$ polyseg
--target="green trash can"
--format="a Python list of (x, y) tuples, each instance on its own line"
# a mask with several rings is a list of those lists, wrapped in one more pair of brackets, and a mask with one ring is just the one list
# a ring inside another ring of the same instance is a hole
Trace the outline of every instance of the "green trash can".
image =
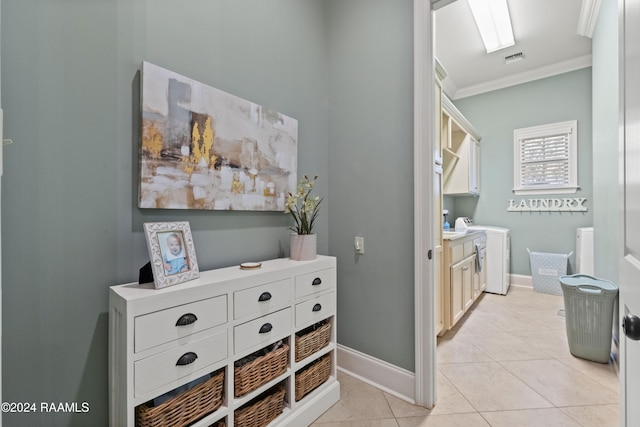
[(565, 319), (568, 342), (571, 354), (577, 357), (601, 363), (608, 363), (610, 359), (611, 347), (613, 314), (615, 301), (618, 294), (618, 287), (611, 282), (582, 274), (563, 275), (559, 279), (563, 293), (565, 308)]

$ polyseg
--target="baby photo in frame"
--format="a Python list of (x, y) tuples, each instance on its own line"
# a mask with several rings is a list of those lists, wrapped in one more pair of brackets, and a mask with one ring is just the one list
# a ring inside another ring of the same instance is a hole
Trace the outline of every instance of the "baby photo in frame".
[(154, 281), (154, 286), (158, 289), (174, 285), (198, 278), (199, 272), (193, 241), (188, 221), (180, 222), (166, 222), (144, 223), (145, 236), (149, 252)]

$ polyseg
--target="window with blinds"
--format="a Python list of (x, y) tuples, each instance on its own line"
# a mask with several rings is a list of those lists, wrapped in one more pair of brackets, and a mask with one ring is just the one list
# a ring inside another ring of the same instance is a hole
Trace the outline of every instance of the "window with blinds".
[(570, 193), (577, 191), (577, 121), (571, 121), (514, 130), (514, 193), (519, 194)]

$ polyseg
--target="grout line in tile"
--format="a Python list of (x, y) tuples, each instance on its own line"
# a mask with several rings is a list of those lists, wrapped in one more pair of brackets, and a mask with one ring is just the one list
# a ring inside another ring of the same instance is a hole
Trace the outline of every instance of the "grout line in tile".
[[(601, 404), (558, 406), (534, 389), (521, 378), (505, 366), (505, 363), (556, 360), (576, 372), (589, 378), (606, 388), (605, 378), (601, 380), (593, 378), (567, 361), (569, 355), (563, 359), (547, 351), (535, 348), (541, 353), (549, 357), (538, 357), (534, 359), (505, 361), (497, 360), (485, 353), (490, 360), (483, 362), (443, 363), (438, 361), (436, 374), (444, 377), (459, 395), (469, 406), (469, 412), (460, 412), (468, 414), (479, 414), (487, 424), (492, 425), (484, 414), (490, 413), (515, 411), (512, 409), (484, 411), (479, 411), (454, 383), (446, 375), (439, 367), (444, 366), (495, 363), (514, 377), (542, 399), (548, 402), (551, 406), (529, 408), (525, 410), (551, 409), (552, 408), (559, 409), (572, 420), (579, 424), (581, 422), (566, 409), (581, 407), (589, 408), (597, 406), (605, 406), (613, 404)], [(524, 312), (550, 312), (550, 308), (544, 308), (544, 305), (550, 306), (559, 304), (554, 295), (547, 298), (535, 296), (531, 308), (527, 310), (523, 296), (526, 290), (519, 290), (509, 293), (515, 297), (515, 305), (508, 306), (509, 302), (505, 300), (494, 298), (490, 295), (484, 295), (465, 316), (465, 321), (474, 322), (469, 317), (473, 314), (492, 313), (492, 304), (495, 304), (497, 314), (508, 316), (512, 314), (521, 319)], [(523, 334), (529, 332), (558, 331), (562, 328), (554, 327), (551, 322), (544, 323), (538, 322), (540, 328), (533, 331), (522, 330), (518, 331), (508, 331), (500, 327), (499, 322), (493, 322), (489, 319), (484, 319), (491, 325), (496, 327), (497, 331), (488, 333), (503, 333), (513, 338), (527, 343), (526, 339), (513, 334)], [(412, 415), (402, 416), (402, 412), (395, 413), (389, 400), (391, 395), (383, 392), (387, 406), (397, 426), (401, 425), (400, 420), (417, 417)], [(455, 340), (457, 335), (461, 338), (467, 335), (483, 335), (482, 331), (470, 333), (459, 333), (465, 330), (464, 323), (446, 333), (447, 340)], [(364, 418), (351, 420), (344, 423), (345, 426), (370, 421)], [(434, 411), (426, 409), (428, 416)], [(484, 304), (480, 310), (476, 311), (483, 302)], [(441, 414), (444, 415), (455, 415), (453, 414)], [(317, 425), (321, 427), (322, 423)]]
[[(437, 375), (443, 375), (451, 385), (462, 397), (475, 411), (475, 413), (479, 413), (479, 411), (477, 407), (473, 405), (473, 403), (469, 400), (467, 396), (465, 396), (459, 388), (447, 377), (445, 373), (437, 369)], [(465, 413), (467, 412), (462, 412)]]

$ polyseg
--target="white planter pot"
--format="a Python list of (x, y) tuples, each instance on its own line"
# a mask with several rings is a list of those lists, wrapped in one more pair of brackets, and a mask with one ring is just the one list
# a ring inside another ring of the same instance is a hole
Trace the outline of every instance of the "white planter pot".
[(290, 257), (292, 260), (303, 261), (315, 259), (317, 254), (317, 234), (300, 235), (293, 232), (290, 236)]

